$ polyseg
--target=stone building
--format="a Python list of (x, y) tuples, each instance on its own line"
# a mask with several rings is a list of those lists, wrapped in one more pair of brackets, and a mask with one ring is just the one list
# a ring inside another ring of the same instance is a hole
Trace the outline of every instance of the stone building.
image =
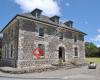
[(0, 36), (0, 48), (2, 48), (2, 36)]
[[(79, 63), (82, 64), (84, 63), (85, 56), (85, 52), (84, 37), (86, 34), (74, 28), (73, 23), (73, 21), (70, 21), (60, 22), (60, 17), (58, 16), (49, 17), (42, 15), (42, 10), (38, 9), (36, 9), (30, 13), (20, 14), (16, 15), (2, 30), (3, 36), (2, 55), (2, 60), (1, 58), (2, 64), (2, 65), (7, 66), (15, 67), (20, 68), (33, 66), (43, 64), (56, 64), (60, 61), (58, 60), (61, 59), (64, 61), (62, 62), (75, 61)], [(40, 59), (36, 59), (32, 53), (32, 51), (39, 47), (44, 51), (44, 54), (40, 56)]]

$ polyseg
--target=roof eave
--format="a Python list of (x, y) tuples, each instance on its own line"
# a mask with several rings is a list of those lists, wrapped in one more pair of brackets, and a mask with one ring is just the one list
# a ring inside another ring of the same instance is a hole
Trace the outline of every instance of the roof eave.
[(9, 22), (0, 32), (1, 33), (5, 30), (10, 23), (15, 19), (16, 19), (17, 15), (18, 16), (17, 14), (14, 18), (9, 21)]

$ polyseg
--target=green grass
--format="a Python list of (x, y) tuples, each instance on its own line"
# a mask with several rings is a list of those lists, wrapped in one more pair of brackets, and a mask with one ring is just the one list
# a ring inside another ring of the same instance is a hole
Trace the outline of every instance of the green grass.
[(100, 58), (86, 58), (86, 62), (88, 63), (91, 62), (100, 63)]

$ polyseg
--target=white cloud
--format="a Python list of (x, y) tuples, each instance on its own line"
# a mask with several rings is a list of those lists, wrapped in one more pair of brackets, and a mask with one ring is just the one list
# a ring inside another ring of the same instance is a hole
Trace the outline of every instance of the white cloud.
[(98, 35), (95, 37), (95, 41), (100, 41), (100, 35)]
[(43, 10), (43, 14), (48, 15), (46, 16), (60, 15), (61, 13), (60, 12), (60, 8), (58, 4), (57, 0), (14, 0), (15, 3), (19, 5), (23, 12), (30, 12), (36, 8), (38, 8), (42, 10)]
[(84, 24), (87, 25), (88, 23), (88, 21), (85, 21)]
[(97, 47), (100, 47), (100, 45), (97, 45)]
[(100, 33), (100, 29), (96, 30)]
[(70, 6), (70, 2), (69, 4), (68, 2), (64, 5), (69, 6)]

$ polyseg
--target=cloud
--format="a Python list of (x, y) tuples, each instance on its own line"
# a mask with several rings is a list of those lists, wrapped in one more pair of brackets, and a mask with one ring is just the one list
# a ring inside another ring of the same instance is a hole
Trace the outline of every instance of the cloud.
[(100, 34), (98, 35), (93, 39), (96, 41), (100, 41)]
[(100, 33), (100, 29), (96, 30)]
[(38, 8), (42, 10), (43, 10), (43, 14), (49, 16), (58, 15), (62, 14), (60, 12), (60, 8), (58, 4), (58, 1), (56, 0), (14, 0), (14, 2), (18, 5), (19, 5), (23, 12), (30, 12), (36, 8)]
[(100, 45), (97, 45), (97, 47), (100, 47)]
[(96, 37), (92, 40), (96, 41), (100, 41), (100, 29), (97, 29), (97, 31), (99, 34), (95, 36)]
[(84, 24), (87, 25), (88, 23), (88, 21), (85, 21)]
[(97, 29), (97, 31), (99, 34), (97, 35), (92, 39), (90, 40), (95, 41), (97, 41), (95, 42), (100, 41), (100, 33), (100, 29)]
[(70, 6), (70, 2), (69, 4), (68, 2), (64, 5), (69, 6)]

